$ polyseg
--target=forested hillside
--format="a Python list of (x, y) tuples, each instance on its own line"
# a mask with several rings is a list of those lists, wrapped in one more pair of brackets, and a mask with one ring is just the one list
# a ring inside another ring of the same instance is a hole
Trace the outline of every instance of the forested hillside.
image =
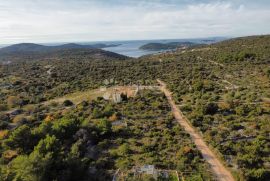
[(13, 54), (15, 55), (21, 53), (19, 54), (28, 53), (42, 53), (40, 52), (47, 53), (52, 51), (56, 51), (69, 49), (89, 49), (102, 48), (118, 46), (117, 44), (101, 44), (103, 43), (88, 45), (83, 45), (72, 43), (60, 45), (50, 46), (41, 45), (32, 43), (20, 43), (22, 44), (17, 44), (1, 48), (0, 49), (0, 56)]
[(198, 44), (190, 42), (172, 42), (168, 43), (149, 43), (144, 45), (139, 48), (139, 49), (144, 50), (156, 51), (165, 50), (173, 50), (179, 48), (185, 48), (183, 49), (193, 46), (198, 45)]
[[(202, 134), (205, 139), (234, 174), (237, 180), (268, 180), (270, 174), (270, 36), (255, 36), (229, 40), (215, 44), (162, 54), (145, 56), (138, 59), (134, 59), (101, 50), (76, 50), (57, 51), (44, 54), (21, 54), (4, 57), (0, 66), (0, 102), (1, 174), (0, 179), (5, 180), (44, 180), (46, 175), (48, 180), (66, 180), (87, 179), (90, 175), (93, 180), (110, 180), (113, 174), (117, 169), (128, 170), (134, 166), (152, 164), (164, 169), (170, 169), (185, 173), (191, 173), (186, 175), (187, 180), (214, 179), (200, 153), (194, 146), (189, 137), (175, 121), (172, 116), (165, 98), (159, 91), (142, 91), (134, 97), (127, 97), (122, 94), (123, 100), (119, 103), (113, 103), (100, 98), (93, 100), (81, 100), (79, 104), (68, 101), (61, 103), (52, 101), (75, 92), (82, 92), (103, 87), (111, 87), (117, 85), (157, 85), (156, 78), (165, 81), (173, 95), (175, 101), (194, 127)], [(114, 121), (125, 122), (119, 127), (111, 126)]]
[(269, 156), (270, 152), (269, 147), (270, 99), (270, 36), (261, 36), (257, 37), (249, 37), (230, 40), (206, 47), (197, 49), (192, 49), (168, 55), (161, 55), (150, 57), (153, 60), (161, 61), (160, 75), (166, 82), (170, 84), (170, 88), (174, 95), (175, 99), (179, 104), (180, 109), (184, 112), (191, 122), (204, 136), (207, 141), (217, 150), (220, 155), (233, 170), (244, 180), (266, 180), (269, 176)]

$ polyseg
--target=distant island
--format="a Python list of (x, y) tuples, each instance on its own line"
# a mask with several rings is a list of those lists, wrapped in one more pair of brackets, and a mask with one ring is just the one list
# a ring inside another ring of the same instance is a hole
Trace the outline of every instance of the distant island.
[(103, 44), (103, 43), (88, 45), (83, 45), (72, 43), (65, 44), (61, 45), (53, 46), (47, 46), (38, 44), (30, 43), (21, 43), (19, 44), (15, 44), (10, 46), (4, 47), (0, 49), (0, 55), (6, 54), (21, 53), (33, 52), (36, 53), (46, 52), (62, 50), (69, 49), (98, 49), (111, 47), (115, 47), (121, 45), (119, 44)]
[(187, 48), (193, 46), (198, 45), (198, 44), (191, 42), (172, 42), (168, 43), (149, 43), (144, 45), (139, 48), (141, 50), (156, 51), (167, 50), (171, 50), (179, 48)]

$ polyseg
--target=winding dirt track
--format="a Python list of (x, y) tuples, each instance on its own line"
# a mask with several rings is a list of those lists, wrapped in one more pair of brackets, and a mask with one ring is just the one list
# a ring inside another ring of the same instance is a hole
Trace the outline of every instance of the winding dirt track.
[(210, 165), (213, 172), (216, 176), (218, 181), (234, 181), (234, 179), (232, 175), (226, 167), (221, 163), (217, 157), (210, 149), (204, 141), (203, 139), (189, 123), (186, 119), (183, 114), (177, 107), (172, 98), (171, 93), (166, 87), (166, 84), (160, 80), (157, 80), (160, 85), (160, 90), (165, 94), (172, 109), (173, 114), (176, 119), (179, 123), (185, 130), (185, 131), (189, 133), (192, 139), (197, 147), (201, 152), (204, 158)]

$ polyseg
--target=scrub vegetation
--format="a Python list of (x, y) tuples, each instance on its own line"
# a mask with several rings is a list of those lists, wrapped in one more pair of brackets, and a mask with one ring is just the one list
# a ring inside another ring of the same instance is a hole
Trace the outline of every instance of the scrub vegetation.
[[(203, 136), (206, 141), (234, 174), (236, 180), (267, 180), (270, 176), (270, 70), (270, 36), (254, 36), (229, 40), (215, 44), (189, 48), (162, 54), (145, 56), (135, 59), (126, 57), (105, 51), (78, 49), (27, 54), (10, 54), (1, 58), (0, 71), (0, 137), (1, 141), (0, 180), (86, 180), (91, 177), (95, 180), (110, 180), (117, 169), (128, 171), (134, 166), (150, 164), (162, 169), (176, 170), (184, 174), (187, 180), (210, 180), (214, 178), (206, 163), (188, 135), (174, 119), (165, 96), (157, 90), (141, 90), (133, 97), (128, 97), (122, 94), (122, 101), (117, 104), (103, 99), (102, 96), (87, 97), (74, 100), (70, 96), (104, 87), (135, 85), (157, 85), (156, 79), (160, 79), (165, 82), (172, 93), (174, 100), (189, 121)], [(60, 98), (68, 98), (60, 102), (51, 101)]]

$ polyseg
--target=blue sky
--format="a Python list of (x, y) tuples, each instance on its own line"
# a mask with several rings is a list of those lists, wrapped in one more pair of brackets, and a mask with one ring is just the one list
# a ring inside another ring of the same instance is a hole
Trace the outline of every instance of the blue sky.
[(118, 40), (151, 39), (197, 38), (200, 37), (225, 36), (241, 36), (261, 34), (270, 34), (270, 0), (225, 0), (221, 1), (205, 0), (45, 0), (0, 0), (0, 44), (7, 44), (23, 42), (68, 42), (91, 41)]

